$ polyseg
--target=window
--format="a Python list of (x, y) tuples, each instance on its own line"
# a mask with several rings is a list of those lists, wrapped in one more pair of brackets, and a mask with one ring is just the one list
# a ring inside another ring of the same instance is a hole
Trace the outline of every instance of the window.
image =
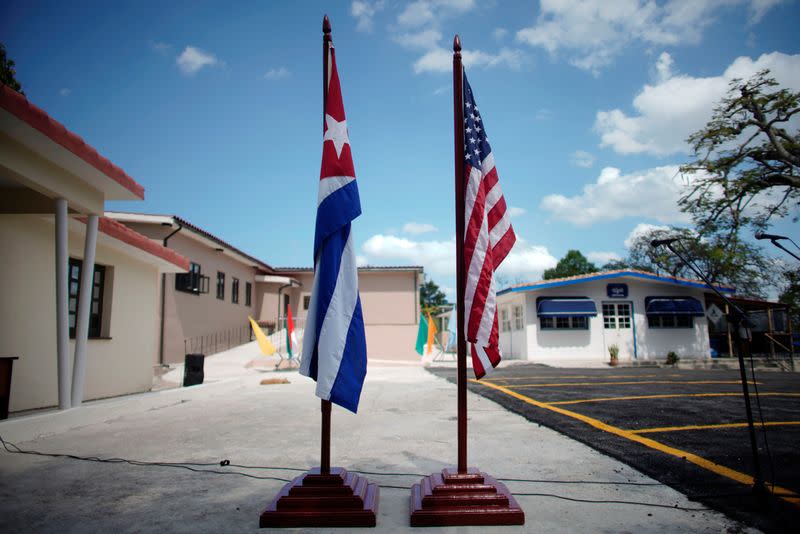
[(192, 262), (188, 273), (178, 273), (175, 277), (175, 289), (179, 291), (196, 294), (208, 293), (209, 279), (201, 274), (201, 267), (199, 264)]
[(217, 299), (224, 300), (225, 280), (225, 273), (218, 271), (217, 276), (216, 295)]
[(500, 311), (500, 326), (501, 332), (506, 332), (511, 330), (511, 324), (509, 318), (508, 309), (503, 307)]
[(232, 280), (232, 287), (231, 291), (232, 303), (237, 304), (239, 303), (239, 279), (234, 277)]
[(604, 326), (605, 329), (626, 329), (631, 328), (631, 307), (630, 303), (603, 303), (602, 306)]
[(252, 285), (250, 282), (246, 282), (245, 289), (245, 305), (249, 307), (252, 305)]
[(513, 308), (514, 330), (521, 330), (524, 326), (523, 307), (522, 305), (515, 305)]
[(310, 303), (310, 295), (306, 295), (304, 296), (303, 297), (303, 310), (306, 311), (309, 309)]
[[(101, 265), (95, 265), (92, 286), (90, 305), (88, 337), (93, 338), (100, 338), (103, 322), (102, 318), (106, 271), (106, 267)], [(75, 339), (79, 297), (80, 299), (80, 279), (82, 267), (82, 261), (74, 258), (69, 258), (69, 283), (68, 287), (69, 293), (69, 336)]]
[(648, 315), (648, 326), (651, 328), (693, 328), (693, 317), (690, 315)]
[(589, 327), (588, 316), (561, 316), (557, 317), (549, 316), (540, 316), (540, 326), (542, 330), (560, 329), (581, 330), (588, 330)]

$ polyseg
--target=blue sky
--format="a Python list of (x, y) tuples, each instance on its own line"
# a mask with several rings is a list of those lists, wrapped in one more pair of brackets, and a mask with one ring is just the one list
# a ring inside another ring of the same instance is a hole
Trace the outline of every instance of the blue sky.
[[(490, 138), (501, 181), (519, 241), (502, 268), (505, 280), (533, 280), (574, 247), (599, 264), (626, 254), (625, 241), (646, 225), (687, 224), (675, 205), (683, 183), (676, 167), (688, 159), (684, 138), (707, 122), (711, 105), (724, 93), (728, 81), (769, 67), (782, 84), (800, 90), (800, 5), (792, 0), (682, 0), (492, 1), (452, 0), (317, 2), (0, 2), (0, 38), (17, 64), (17, 76), (29, 98), (146, 186), (144, 202), (111, 202), (109, 209), (179, 215), (274, 266), (311, 266), (322, 135), (321, 19), (330, 15), (363, 213), (353, 226), (362, 265), (419, 265), (453, 297), (454, 237), (451, 45), (454, 33), (461, 34), (467, 71)], [(796, 226), (789, 220), (777, 223), (772, 230), (798, 237)]]

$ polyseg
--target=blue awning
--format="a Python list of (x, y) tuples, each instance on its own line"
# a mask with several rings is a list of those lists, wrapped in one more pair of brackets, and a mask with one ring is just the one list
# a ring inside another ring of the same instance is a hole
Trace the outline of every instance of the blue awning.
[(537, 301), (537, 316), (557, 317), (582, 316), (597, 316), (597, 310), (595, 302), (585, 297), (570, 298), (560, 297), (540, 297)]
[(645, 298), (645, 306), (646, 314), (651, 315), (673, 315), (704, 316), (704, 311), (702, 303), (697, 299), (690, 297), (662, 297), (652, 296)]

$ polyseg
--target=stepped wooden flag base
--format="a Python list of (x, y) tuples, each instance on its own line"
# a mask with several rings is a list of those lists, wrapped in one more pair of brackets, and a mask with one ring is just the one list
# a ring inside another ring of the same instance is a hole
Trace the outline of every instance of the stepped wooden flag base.
[(422, 479), (420, 483), (413, 486), (411, 492), (411, 527), (417, 526), (522, 525), (525, 521), (524, 513), (505, 485), (475, 468), (469, 468), (466, 473), (460, 473), (454, 468), (446, 468), (440, 473), (435, 473)]
[(354, 473), (349, 473), (344, 468), (332, 467), (329, 474), (321, 474), (319, 467), (299, 476), (284, 486), (260, 517), (259, 527), (375, 527), (378, 508), (379, 489), (377, 485)]

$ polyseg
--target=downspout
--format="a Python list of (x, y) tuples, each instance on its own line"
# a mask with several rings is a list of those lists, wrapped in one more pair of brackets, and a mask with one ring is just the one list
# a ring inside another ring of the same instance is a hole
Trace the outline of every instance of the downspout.
[[(161, 297), (160, 329), (159, 358), (159, 364), (164, 365), (164, 348), (165, 326), (165, 299), (166, 273), (162, 273)], [(175, 223), (178, 224), (178, 228), (166, 236), (163, 240), (163, 246), (167, 248), (169, 239), (180, 231), (181, 231), (183, 227), (180, 223)]]

